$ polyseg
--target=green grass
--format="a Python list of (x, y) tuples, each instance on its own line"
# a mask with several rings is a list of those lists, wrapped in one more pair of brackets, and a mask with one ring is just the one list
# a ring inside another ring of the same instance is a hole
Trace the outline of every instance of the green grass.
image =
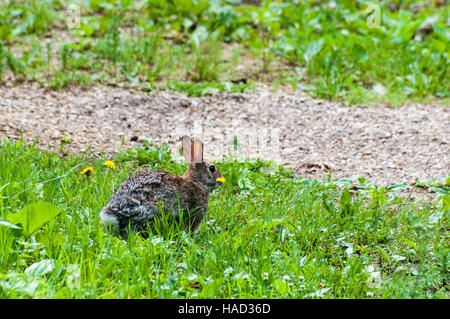
[(252, 85), (245, 83), (217, 82), (204, 82), (196, 83), (172, 81), (168, 81), (167, 88), (171, 90), (180, 92), (185, 93), (190, 96), (202, 96), (211, 95), (215, 93), (222, 92), (247, 92), (252, 91)]
[[(439, 202), (427, 203), (405, 201), (395, 194), (395, 189), (402, 188), (401, 184), (388, 187), (376, 187), (364, 179), (357, 180), (317, 181), (296, 178), (290, 171), (282, 168), (271, 173), (262, 173), (261, 169), (269, 164), (259, 160), (248, 160), (242, 164), (229, 159), (218, 164), (227, 180), (226, 185), (211, 195), (208, 215), (193, 237), (184, 232), (173, 231), (153, 235), (147, 240), (133, 234), (127, 241), (105, 234), (97, 214), (118, 186), (139, 167), (160, 168), (179, 174), (184, 172), (186, 164), (173, 162), (167, 146), (156, 148), (147, 143), (142, 147), (122, 151), (113, 158), (91, 158), (84, 156), (72, 155), (62, 158), (55, 154), (41, 151), (34, 146), (5, 139), (0, 148), (0, 236), (0, 298), (264, 298), (449, 298), (448, 266), (449, 258), (449, 190), (438, 181), (418, 182), (421, 186), (428, 185), (440, 191)], [(49, 202), (60, 208), (62, 213), (29, 236), (4, 220), (35, 202)], [(112, 170), (102, 165), (106, 159), (115, 161), (116, 169)], [(89, 177), (79, 173), (89, 165), (95, 170)], [(350, 187), (354, 181), (359, 187)]]
[[(447, 19), (450, 8), (437, 1), (376, 1), (380, 14), (379, 27), (371, 27), (375, 11), (366, 11), (376, 2), (365, 0), (319, 1), (309, 0), (299, 2), (263, 1), (259, 7), (243, 5), (239, 0), (183, 0), (171, 1), (149, 0), (141, 1), (85, 0), (79, 2), (82, 15), (78, 27), (72, 29), (67, 21), (67, 0), (22, 0), (0, 5), (0, 38), (4, 43), (0, 49), (0, 83), (8, 71), (13, 72), (15, 81), (37, 81), (46, 87), (59, 88), (72, 84), (90, 85), (94, 83), (128, 85), (148, 90), (166, 88), (172, 81), (196, 83), (221, 83), (242, 78), (235, 69), (241, 62), (246, 68), (246, 81), (256, 83), (261, 80), (303, 89), (313, 96), (329, 99), (338, 99), (350, 104), (375, 104), (381, 102), (397, 105), (409, 101), (441, 101), (448, 104), (450, 81), (448, 75), (450, 30)], [(225, 50), (229, 45), (238, 45), (240, 54), (226, 54)], [(260, 69), (251, 69), (241, 58), (250, 57)], [(381, 96), (372, 90), (381, 84), (387, 93)], [(45, 39), (49, 40), (54, 52), (41, 42)], [(61, 44), (61, 34), (68, 35)]]

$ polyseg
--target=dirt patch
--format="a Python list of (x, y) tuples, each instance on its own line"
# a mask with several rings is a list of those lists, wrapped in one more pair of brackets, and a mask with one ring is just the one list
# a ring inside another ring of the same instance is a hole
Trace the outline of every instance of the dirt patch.
[[(190, 98), (178, 93), (160, 92), (148, 93), (109, 87), (93, 87), (87, 90), (77, 87), (56, 91), (43, 89), (36, 85), (27, 84), (23, 86), (9, 87), (0, 87), (0, 137), (8, 136), (14, 139), (20, 138), (19, 128), (23, 130), (23, 135), (27, 142), (39, 138), (38, 146), (46, 149), (59, 150), (62, 138), (70, 138), (70, 142), (64, 146), (64, 152), (113, 153), (136, 144), (145, 139), (156, 145), (166, 142), (176, 151), (182, 134), (197, 135), (201, 132), (206, 145), (206, 157), (218, 159), (232, 150), (235, 136), (243, 151), (241, 155), (268, 155), (277, 158), (280, 164), (291, 167), (298, 175), (308, 178), (326, 178), (330, 172), (332, 178), (347, 178), (363, 176), (380, 184), (389, 185), (404, 181), (412, 184), (416, 178), (422, 179), (441, 178), (450, 173), (450, 122), (448, 106), (411, 104), (396, 108), (380, 107), (346, 107), (336, 102), (313, 99), (302, 92), (286, 93), (274, 93), (262, 88), (252, 94), (222, 94), (206, 97)], [(279, 146), (262, 147), (248, 142), (270, 134), (278, 130)]]

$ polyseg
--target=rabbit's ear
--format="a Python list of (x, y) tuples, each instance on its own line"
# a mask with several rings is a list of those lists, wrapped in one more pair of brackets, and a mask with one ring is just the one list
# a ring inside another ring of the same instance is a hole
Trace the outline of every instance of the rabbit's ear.
[(193, 157), (194, 159), (194, 163), (203, 163), (203, 144), (202, 142), (198, 140), (194, 140), (193, 145), (193, 149), (194, 153)]
[(186, 160), (187, 163), (191, 163), (194, 161), (193, 154), (194, 156), (193, 148), (194, 144), (193, 146), (192, 139), (188, 136), (183, 136), (182, 139), (182, 147), (183, 155)]

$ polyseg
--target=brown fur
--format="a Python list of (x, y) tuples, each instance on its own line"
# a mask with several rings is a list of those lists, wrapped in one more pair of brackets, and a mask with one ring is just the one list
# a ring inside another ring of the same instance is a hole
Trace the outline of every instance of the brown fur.
[[(187, 156), (188, 170), (182, 177), (160, 170), (139, 172), (133, 175), (120, 186), (100, 213), (103, 220), (113, 218), (118, 222), (118, 232), (122, 237), (126, 238), (130, 229), (137, 231), (146, 231), (153, 229), (155, 217), (167, 216), (172, 220), (179, 220), (181, 216), (185, 222), (185, 229), (195, 230), (200, 224), (208, 209), (208, 192), (220, 184), (215, 180), (219, 177), (223, 177), (219, 170), (216, 166), (214, 172), (210, 172), (209, 167), (214, 164), (203, 162), (203, 147), (193, 147), (197, 142), (193, 143), (183, 137), (183, 154)], [(190, 147), (190, 152), (185, 152), (185, 147)], [(202, 162), (195, 162), (194, 159), (201, 159)]]

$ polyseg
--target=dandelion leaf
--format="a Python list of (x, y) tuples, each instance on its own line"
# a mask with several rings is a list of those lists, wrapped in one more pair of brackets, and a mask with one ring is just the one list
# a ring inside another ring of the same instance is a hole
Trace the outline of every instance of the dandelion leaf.
[(39, 202), (30, 204), (21, 209), (19, 212), (7, 215), (6, 220), (16, 225), (21, 224), (23, 231), (24, 235), (27, 236), (31, 235), (33, 232), (37, 230), (61, 213), (62, 210), (58, 207), (50, 203), (46, 202)]

